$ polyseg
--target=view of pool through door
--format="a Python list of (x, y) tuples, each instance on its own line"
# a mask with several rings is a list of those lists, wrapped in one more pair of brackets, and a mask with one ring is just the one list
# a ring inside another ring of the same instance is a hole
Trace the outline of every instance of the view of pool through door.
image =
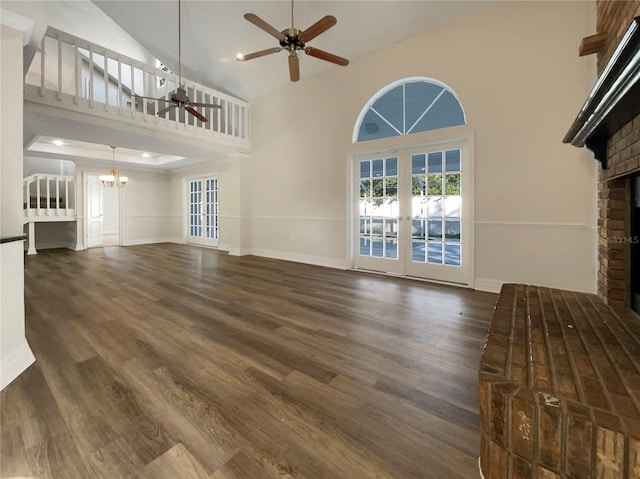
[(218, 196), (218, 179), (214, 177), (187, 179), (186, 189), (187, 199), (187, 230), (186, 235), (188, 243), (210, 246), (218, 246), (219, 237)]
[(357, 156), (353, 158), (354, 184), (354, 254), (353, 263), (355, 268), (417, 277), (466, 285), (470, 284), (472, 235), (471, 201), (472, 179), (467, 141), (458, 141)]

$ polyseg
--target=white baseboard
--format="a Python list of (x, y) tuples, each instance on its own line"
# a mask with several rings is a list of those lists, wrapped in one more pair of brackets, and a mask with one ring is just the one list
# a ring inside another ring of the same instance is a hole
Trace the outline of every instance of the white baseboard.
[(475, 280), (474, 289), (480, 291), (495, 293), (500, 293), (503, 283), (503, 282), (497, 280), (482, 278), (476, 278)]
[(234, 256), (243, 256), (247, 255), (252, 254), (251, 251), (245, 250), (247, 249), (235, 248), (230, 248), (227, 250), (229, 255)]
[[(65, 242), (48, 242), (44, 243), (38, 243), (36, 246), (36, 251), (50, 249), (65, 248), (73, 250), (77, 250), (75, 243)], [(25, 241), (25, 246), (24, 248), (26, 252), (28, 249), (28, 242)]]
[(0, 391), (8, 385), (30, 366), (35, 362), (35, 358), (25, 338), (25, 340), (20, 345), (12, 349), (8, 355), (0, 360)]
[(73, 243), (67, 242), (48, 242), (46, 243), (40, 244), (36, 244), (36, 249), (39, 250), (51, 249), (60, 248), (65, 248), (73, 250), (75, 249), (75, 245)]
[(242, 251), (243, 255), (249, 254), (269, 258), (295, 262), (327, 267), (344, 270), (347, 269), (347, 263), (343, 260), (338, 260), (331, 258), (321, 257), (280, 251), (259, 249), (251, 249), (250, 251), (246, 250)]
[(131, 246), (147, 244), (166, 243), (175, 243), (182, 244), (183, 242), (182, 238), (172, 237), (165, 238), (147, 238), (143, 239), (123, 240), (122, 242), (122, 246)]

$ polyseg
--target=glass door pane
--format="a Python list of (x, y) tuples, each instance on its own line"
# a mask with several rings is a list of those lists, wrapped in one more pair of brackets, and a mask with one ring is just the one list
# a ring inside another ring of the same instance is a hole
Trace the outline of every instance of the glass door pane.
[(466, 230), (468, 222), (469, 198), (463, 202), (464, 187), (470, 179), (465, 176), (464, 167), (464, 149), (460, 146), (445, 145), (441, 146), (435, 146), (409, 151), (411, 168), (411, 195), (411, 254), (407, 261), (407, 274), (445, 281), (468, 283), (469, 266), (465, 257), (465, 242), (469, 241)]
[(424, 263), (461, 267), (462, 212), (460, 148), (426, 153), (417, 153), (412, 155), (412, 262)]
[(218, 242), (219, 229), (218, 220), (218, 178), (209, 178), (205, 180), (205, 188), (204, 209), (205, 213), (204, 217), (205, 223), (205, 228), (204, 243), (213, 246), (217, 246)]
[(189, 199), (189, 230), (188, 234), (190, 242), (200, 242), (200, 238), (202, 237), (202, 180), (190, 180), (188, 183), (189, 187), (189, 191), (188, 195)]
[(397, 272), (402, 266), (399, 260), (400, 211), (399, 206), (399, 160), (397, 156), (358, 159), (356, 163), (358, 196), (357, 200), (358, 226), (356, 252), (356, 267), (391, 272)]

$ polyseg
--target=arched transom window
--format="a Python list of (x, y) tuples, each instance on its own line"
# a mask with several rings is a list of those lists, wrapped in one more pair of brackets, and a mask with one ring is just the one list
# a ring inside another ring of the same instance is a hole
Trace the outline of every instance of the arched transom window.
[(386, 86), (370, 99), (361, 112), (354, 129), (353, 143), (383, 138), (407, 135), (414, 133), (462, 125), (466, 123), (464, 112), (460, 103), (454, 92), (446, 85), (436, 80), (420, 77), (413, 77), (400, 80)]

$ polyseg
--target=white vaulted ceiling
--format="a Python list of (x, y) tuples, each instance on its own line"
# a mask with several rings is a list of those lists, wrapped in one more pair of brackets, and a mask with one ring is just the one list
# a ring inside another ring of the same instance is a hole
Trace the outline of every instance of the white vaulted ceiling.
[[(287, 55), (283, 52), (242, 63), (235, 61), (235, 55), (240, 51), (247, 53), (277, 46), (277, 40), (248, 22), (242, 17), (246, 12), (254, 13), (281, 31), (290, 26), (290, 1), (202, 1), (182, 0), (182, 51), (183, 77), (249, 100), (288, 84)], [(295, 4), (295, 26), (303, 30), (325, 15), (334, 15), (338, 21), (336, 25), (310, 42), (313, 46), (353, 60), (477, 10), (493, 2), (479, 1), (352, 1), (348, 0), (332, 1), (298, 0)], [(135, 1), (93, 0), (93, 2), (151, 53), (177, 72), (178, 58), (177, 37), (177, 0)], [(328, 68), (343, 68), (302, 54), (301, 63), (301, 79)]]

